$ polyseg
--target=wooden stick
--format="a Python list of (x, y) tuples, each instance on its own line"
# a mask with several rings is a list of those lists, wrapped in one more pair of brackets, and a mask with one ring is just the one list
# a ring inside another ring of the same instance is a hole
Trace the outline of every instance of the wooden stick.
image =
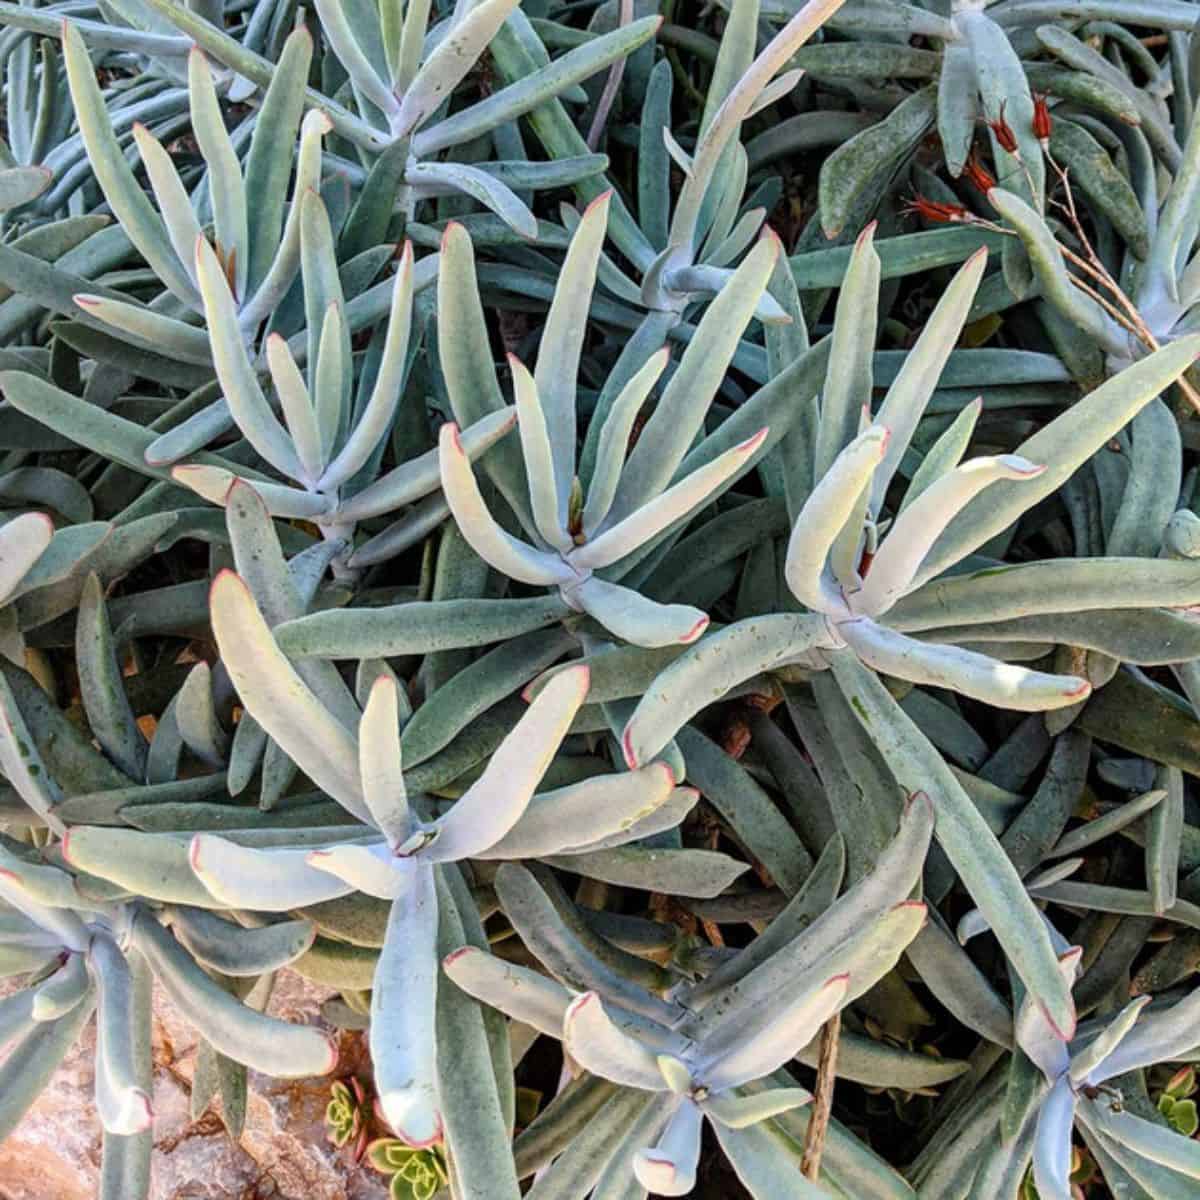
[(801, 1172), (811, 1182), (817, 1183), (832, 1106), (841, 1018), (839, 1013), (835, 1013), (822, 1028), (815, 1092), (812, 1111), (806, 1133), (801, 1163)]

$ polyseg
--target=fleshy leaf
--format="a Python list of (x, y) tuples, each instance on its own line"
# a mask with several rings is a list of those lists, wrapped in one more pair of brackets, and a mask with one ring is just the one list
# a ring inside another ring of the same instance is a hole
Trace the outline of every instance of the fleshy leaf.
[(880, 426), (870, 426), (841, 452), (810, 494), (795, 522), (788, 545), (785, 572), (788, 587), (800, 602), (819, 612), (831, 613), (844, 610), (845, 605), (826, 572), (826, 562), (838, 536), (856, 508), (858, 497), (871, 479), (886, 451), (889, 439), (888, 431)]
[(655, 1055), (643, 1044), (618, 1028), (606, 1012), (597, 993), (588, 992), (574, 999), (568, 1008), (563, 1027), (563, 1042), (566, 1050), (576, 1062), (592, 1073), (622, 1085), (652, 1091), (664, 1091), (665, 1085), (658, 1068)]
[(634, 1158), (633, 1167), (635, 1176), (642, 1187), (658, 1195), (673, 1196), (685, 1196), (694, 1189), (700, 1156), (702, 1117), (701, 1109), (689, 1099), (678, 1101), (656, 1146), (652, 1148), (638, 1151)]
[(358, 773), (358, 749), (352, 734), (322, 705), (279, 649), (246, 584), (232, 570), (221, 572), (213, 582), (210, 601), (213, 628), (225, 665), (247, 710), (315, 782), (361, 819), (367, 815)]
[(535, 550), (506, 532), (495, 520), (486, 507), (455, 424), (449, 423), (442, 426), (439, 436), (439, 457), (443, 490), (451, 510), (465, 538), (483, 559), (513, 579), (533, 585), (552, 586), (572, 578), (570, 570), (554, 556)]
[(557, 751), (587, 693), (589, 674), (587, 667), (573, 667), (556, 675), (533, 702), (491, 757), (482, 775), (435, 825), (437, 837), (421, 854), (431, 861), (450, 861), (466, 858), (488, 849), (508, 833), (527, 807), (535, 789)]
[(561, 1038), (564, 1020), (572, 995), (564, 986), (535, 971), (507, 962), (472, 946), (465, 946), (443, 959), (443, 968), (447, 976), (471, 996), (498, 1009), (514, 1019), (529, 1025), (550, 1037)]
[(411, 820), (402, 768), (397, 681), (382, 673), (372, 686), (359, 728), (359, 762), (364, 800), (374, 822), (393, 847), (404, 840), (410, 832)]
[(436, 1040), (434, 1030), (439, 966), (437, 956), (438, 902), (432, 866), (417, 863), (407, 877), (410, 887), (393, 902), (384, 943), (375, 972), (371, 1003), (370, 1048), (383, 1113), (389, 1124), (408, 1144), (421, 1149), (440, 1139), (443, 1129), (437, 1103)]

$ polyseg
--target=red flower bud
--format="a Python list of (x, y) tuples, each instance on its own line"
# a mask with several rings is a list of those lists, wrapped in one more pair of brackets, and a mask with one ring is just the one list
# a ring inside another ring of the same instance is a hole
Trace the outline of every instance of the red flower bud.
[(1005, 118), (1005, 103), (1002, 100), (998, 116), (994, 119), (987, 119), (986, 123), (991, 130), (997, 142), (1007, 153), (1019, 158), (1019, 146), (1015, 134)]
[(975, 219), (974, 215), (962, 205), (934, 201), (918, 194), (913, 196), (904, 207), (903, 212), (907, 214), (915, 214), (935, 223), (969, 223)]
[(996, 186), (996, 179), (983, 164), (976, 151), (972, 150), (963, 169), (963, 173), (967, 178), (977, 189), (985, 194), (992, 188)]
[(1045, 93), (1034, 93), (1034, 108), (1032, 126), (1034, 134), (1044, 149), (1048, 147), (1052, 126), (1052, 120)]

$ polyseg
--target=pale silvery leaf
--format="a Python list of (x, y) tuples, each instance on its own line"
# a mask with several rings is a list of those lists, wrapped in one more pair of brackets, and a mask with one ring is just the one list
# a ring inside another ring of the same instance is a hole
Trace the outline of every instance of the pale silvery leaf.
[(1121, 1040), (1099, 1067), (1093, 1069), (1089, 1082), (1100, 1083), (1121, 1074), (1159, 1062), (1179, 1058), (1191, 1052), (1200, 1041), (1196, 1034), (1198, 1014), (1200, 1010), (1200, 989), (1196, 989), (1165, 1011), (1151, 1013), (1142, 1018)]
[(464, 946), (448, 955), (443, 961), (443, 970), (456, 985), (473, 997), (498, 1009), (514, 1019), (529, 1025), (548, 1036), (558, 1038), (562, 1036), (564, 1021), (572, 994), (562, 985), (540, 973), (500, 959), (473, 946)]
[(671, 1196), (685, 1196), (694, 1189), (699, 1161), (703, 1115), (700, 1108), (692, 1100), (685, 1098), (677, 1101), (657, 1144), (653, 1148), (640, 1150), (636, 1153), (633, 1164), (635, 1177), (648, 1190), (658, 1195)]
[(1035, 477), (1045, 469), (1015, 455), (1003, 455), (990, 458), (975, 458), (943, 475), (922, 492), (895, 521), (882, 545), (872, 560), (869, 573), (860, 591), (851, 598), (852, 608), (867, 615), (877, 616), (886, 611), (909, 588), (924, 558), (948, 523), (968, 502), (992, 483), (1002, 479), (1016, 480)]
[(574, 608), (587, 613), (617, 637), (634, 645), (650, 648), (678, 644), (689, 644), (701, 636), (709, 623), (709, 616), (693, 606), (682, 604), (662, 604), (647, 598), (637, 591), (593, 576), (561, 590), (564, 600)]
[(654, 537), (664, 529), (717, 492), (761, 446), (770, 430), (764, 428), (704, 466), (700, 467), (622, 520), (566, 555), (567, 562), (577, 569), (595, 570), (611, 565)]
[(828, 613), (846, 613), (846, 605), (826, 571), (828, 556), (839, 534), (855, 509), (858, 497), (873, 475), (887, 448), (890, 433), (882, 426), (870, 426), (842, 451), (811, 493), (795, 522), (788, 546), (785, 573), (788, 586), (797, 599), (816, 611)]
[(381, 674), (372, 686), (359, 728), (359, 765), (364, 799), (373, 821), (393, 848), (410, 835), (412, 824), (402, 766), (399, 721), (398, 682), (387, 674)]
[(1069, 1178), (1071, 1169), (1072, 1149), (1071, 1135), (1074, 1121), (1076, 1098), (1068, 1078), (1064, 1074), (1056, 1082), (1042, 1105), (1037, 1122), (1033, 1156), (1033, 1172), (1039, 1195), (1046, 1200), (1072, 1200)]
[(557, 751), (588, 691), (590, 676), (587, 666), (575, 666), (558, 673), (542, 690), (492, 756), (482, 774), (446, 814), (433, 824), (434, 839), (421, 854), (429, 861), (454, 861), (485, 851), (508, 833), (524, 812), (537, 785)]
[(495, 520), (487, 509), (460, 438), (457, 425), (451, 422), (441, 426), (439, 444), (442, 487), (451, 510), (465, 538), (482, 558), (511, 578), (531, 585), (552, 586), (572, 579), (572, 572), (554, 556), (532, 548), (507, 533)]
[(0, 527), (0, 604), (4, 603), (12, 594), (49, 545), (54, 533), (54, 524), (50, 517), (38, 512), (30, 512), (17, 516)]
[[(1031, 994), (1027, 994), (1018, 1010), (1014, 1030), (1016, 1041), (1047, 1078), (1053, 1081), (1068, 1068), (1069, 1057), (1068, 1048), (1060, 1033), (1048, 1019), (1041, 1005)], [(1073, 947), (1059, 958), (1060, 972), (1068, 988), (1073, 985), (1078, 973), (1082, 951), (1081, 947)]]
[(338, 845), (313, 851), (306, 857), (308, 865), (337, 877), (354, 889), (376, 898), (393, 900), (410, 890), (409, 874), (412, 860), (397, 857), (390, 846), (383, 841), (368, 845)]
[(382, 358), (368, 402), (341, 451), (327, 469), (317, 485), (323, 489), (335, 488), (356, 474), (391, 427), (402, 390), (403, 372), (411, 331), (414, 284), (413, 243), (406, 241), (393, 282), (393, 291)]
[(231, 907), (251, 910), (283, 912), (347, 895), (354, 887), (331, 874), (308, 864), (310, 850), (281, 848), (258, 849), (241, 846), (212, 834), (197, 834), (190, 845), (189, 860), (194, 873), (214, 899)]
[(587, 992), (573, 1000), (566, 1012), (563, 1025), (563, 1042), (565, 1050), (576, 1063), (593, 1073), (623, 1085), (649, 1091), (661, 1091), (666, 1086), (658, 1067), (656, 1056), (639, 1041), (621, 1030), (607, 1014), (597, 992)]
[(93, 936), (87, 957), (89, 966), (93, 970), (98, 999), (97, 1013), (96, 1066), (95, 1096), (102, 1123), (107, 1132), (129, 1136), (150, 1128), (154, 1115), (149, 1096), (138, 1084), (135, 1060), (132, 991), (133, 983), (125, 957), (110, 936), (97, 931)]
[(994, 706), (1023, 711), (1045, 711), (1077, 703), (1091, 694), (1091, 683), (1078, 677), (1053, 675), (1004, 662), (960, 647), (923, 642), (892, 630), (864, 616), (838, 623), (837, 630), (862, 661), (878, 672), (929, 686), (946, 688)]
[(370, 1044), (380, 1102), (389, 1125), (413, 1147), (429, 1146), (441, 1137), (442, 1126), (437, 1104), (436, 1021), (438, 903), (432, 866), (414, 863), (406, 874), (407, 889), (393, 901), (383, 947), (375, 973), (372, 994)]
[(84, 1000), (91, 986), (84, 955), (72, 954), (55, 973), (38, 986), (32, 997), (31, 1017), (38, 1022), (55, 1020), (76, 1008)]
[(768, 1075), (789, 1061), (815, 1037), (822, 1026), (844, 1003), (849, 983), (849, 975), (831, 978), (818, 990), (809, 994), (800, 991), (790, 1004), (773, 1014), (769, 1025), (751, 1040), (735, 1046), (711, 1059), (702, 1056), (698, 1063), (697, 1073), (713, 1091), (720, 1092)]
[(224, 663), (247, 710), (310, 778), (358, 817), (367, 818), (357, 766), (357, 748), (353, 734), (326, 710), (278, 647), (246, 584), (234, 572), (225, 570), (213, 582), (210, 601), (213, 629)]
[(573, 848), (589, 847), (615, 833), (622, 834), (664, 805), (674, 792), (674, 774), (667, 764), (660, 761), (638, 770), (599, 776), (549, 792), (534, 795), (524, 812), (504, 836), (476, 856), (483, 858), (528, 858), (562, 853)]
[(1142, 1011), (1152, 998), (1144, 994), (1125, 1005), (1094, 1040), (1071, 1058), (1068, 1072), (1073, 1086), (1077, 1088), (1086, 1083), (1104, 1066), (1105, 1062), (1133, 1028)]
[(1114, 1112), (1110, 1104), (1102, 1097), (1096, 1100), (1086, 1099), (1080, 1107), (1080, 1116), (1090, 1125), (1095, 1124), (1116, 1141), (1138, 1156), (1194, 1181), (1200, 1180), (1200, 1143), (1175, 1131), (1126, 1111)]
[(812, 1094), (803, 1088), (771, 1088), (751, 1095), (713, 1096), (704, 1102), (704, 1112), (720, 1125), (735, 1129), (745, 1128), (774, 1116), (808, 1104), (812, 1099)]
[(215, 251), (203, 237), (196, 242), (194, 261), (213, 353), (213, 363), (227, 403), (237, 425), (260, 456), (284, 475), (294, 479), (305, 478), (293, 442), (267, 402), (247, 353), (238, 322), (236, 306), (229, 285)]

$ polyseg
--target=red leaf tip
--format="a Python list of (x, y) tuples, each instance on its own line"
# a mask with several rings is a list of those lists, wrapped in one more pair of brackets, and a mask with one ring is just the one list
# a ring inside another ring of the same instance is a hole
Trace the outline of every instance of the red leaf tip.
[(623, 733), (621, 741), (623, 754), (627, 767), (631, 770), (637, 769), (639, 765), (636, 752), (633, 746), (632, 737), (632, 728), (628, 725)]

